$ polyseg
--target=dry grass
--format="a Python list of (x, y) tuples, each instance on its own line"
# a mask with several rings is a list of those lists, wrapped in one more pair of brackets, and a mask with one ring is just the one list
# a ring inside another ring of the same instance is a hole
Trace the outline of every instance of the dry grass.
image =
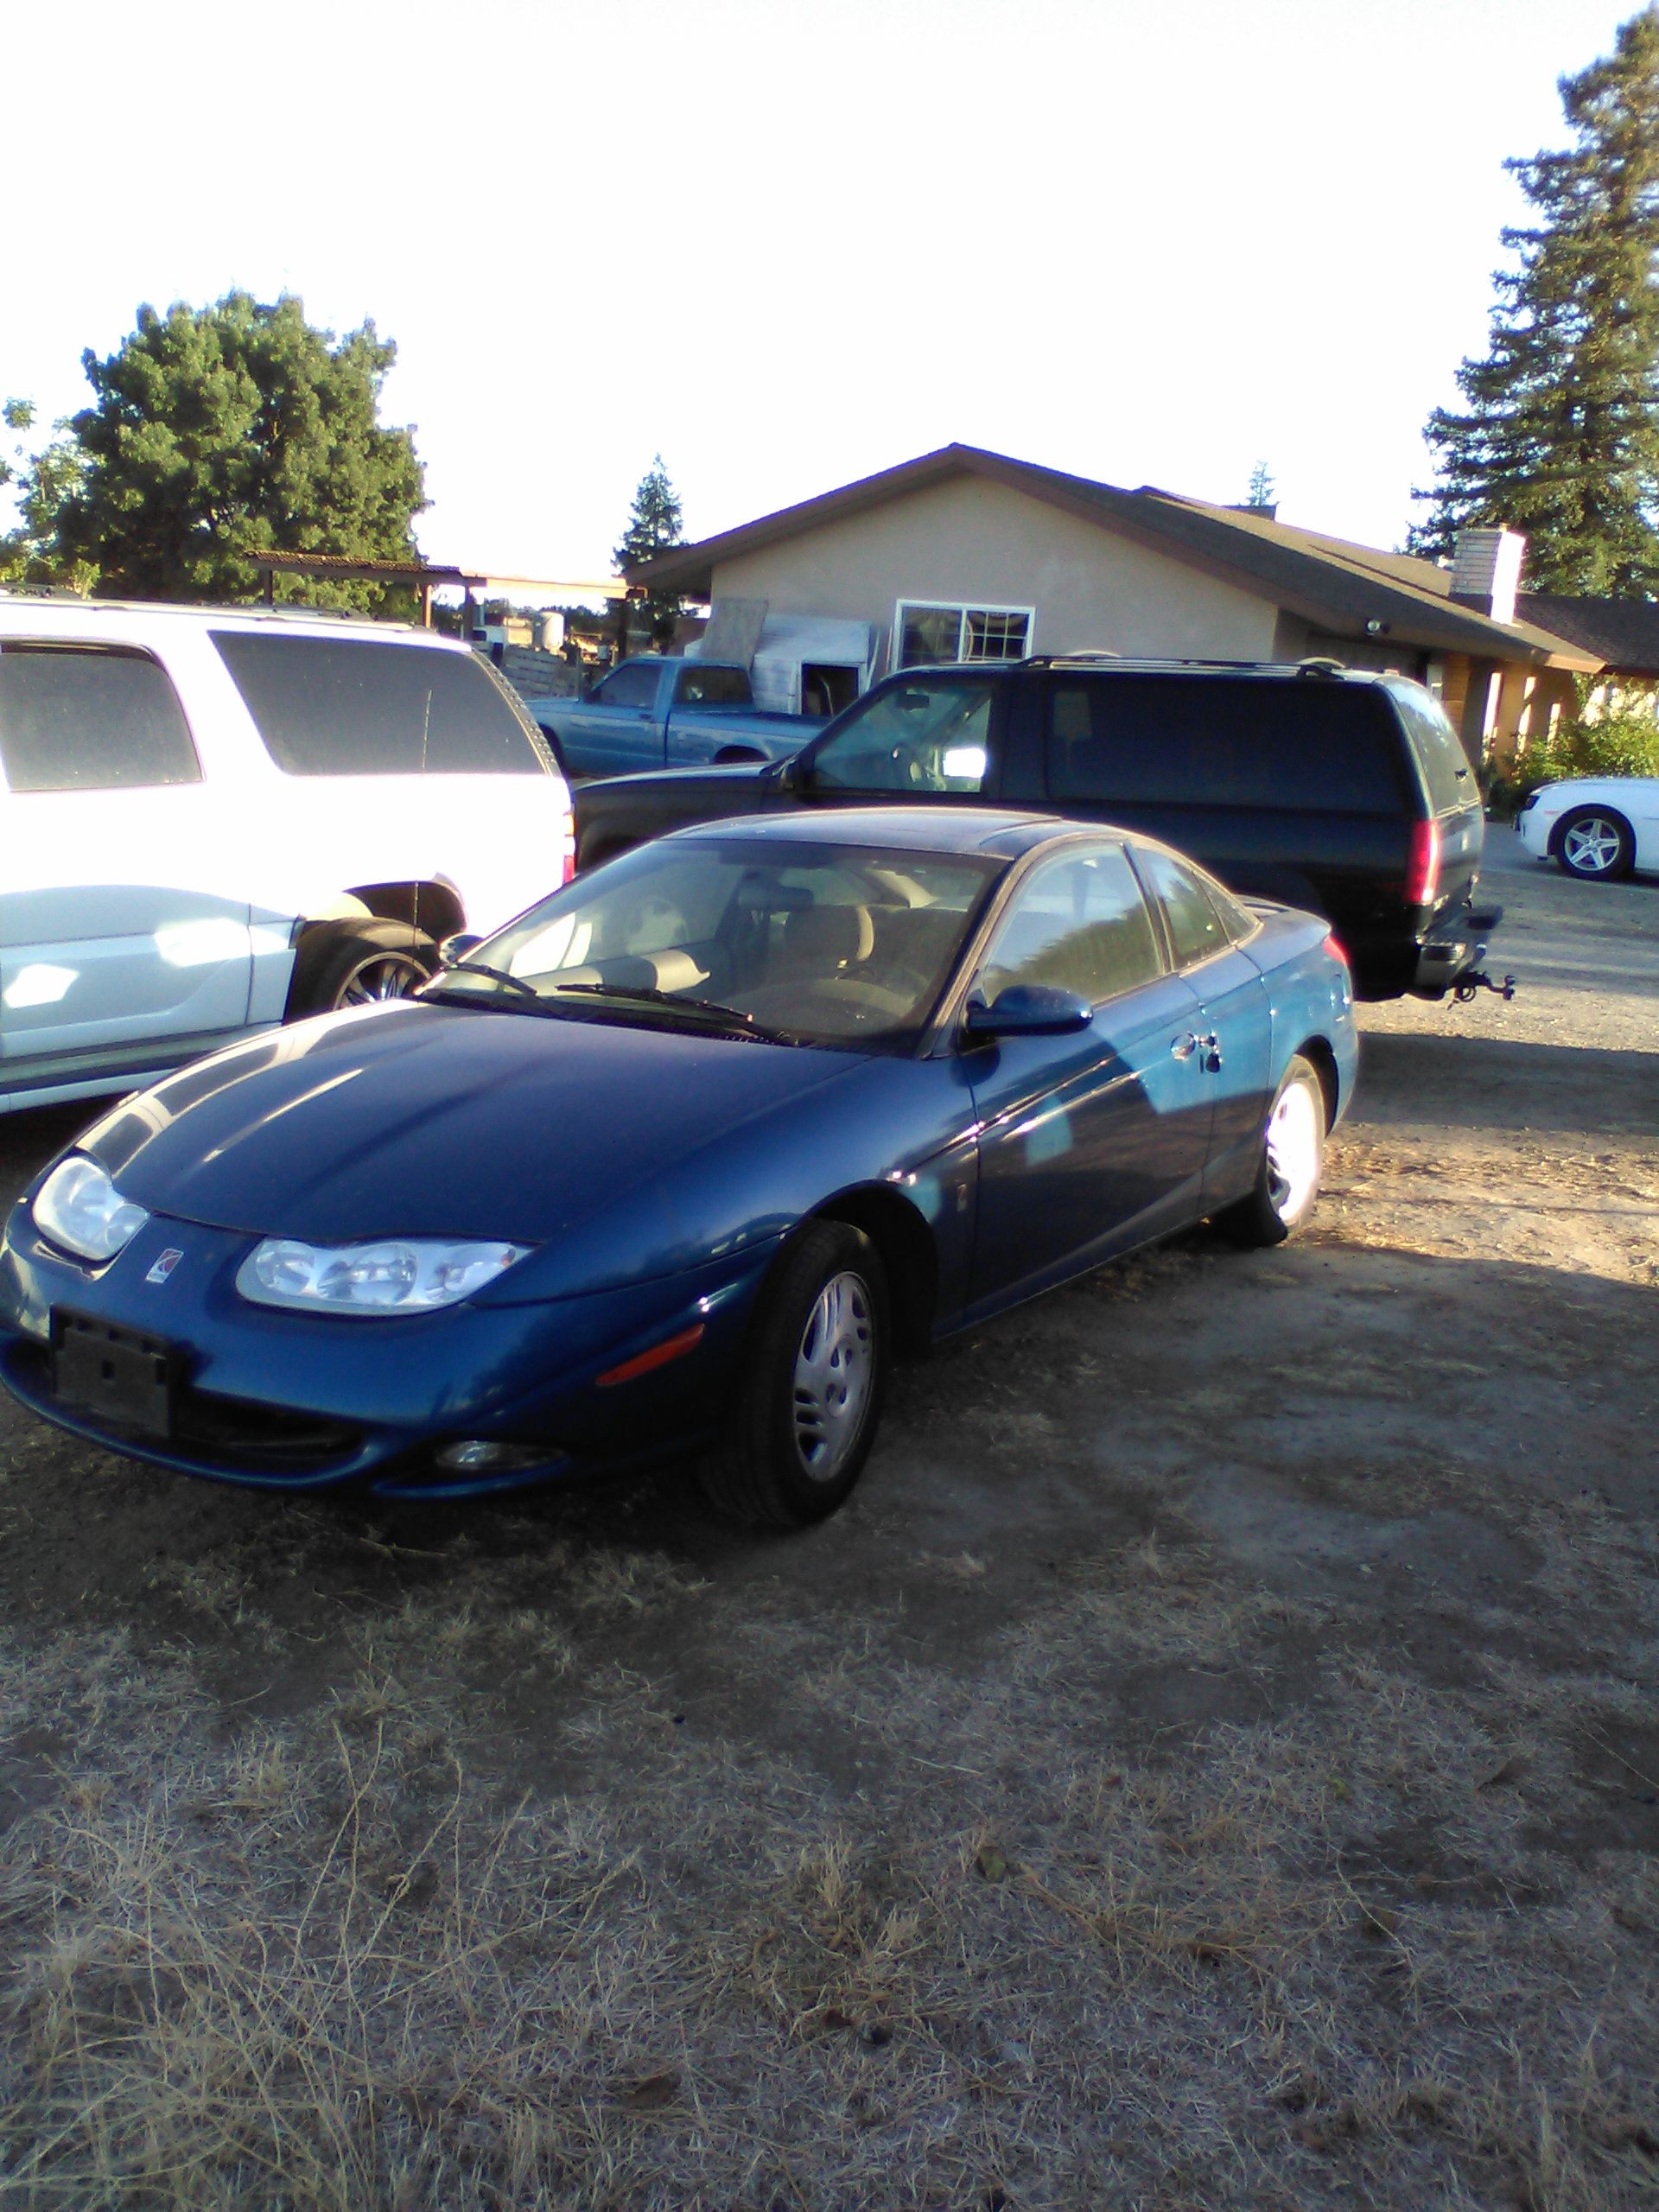
[[(226, 1728), (188, 1657), (140, 1666), (120, 1637), (12, 1656), (4, 1681), (14, 1737), (57, 1744), (46, 1802), (10, 1830), (0, 1873), (5, 1952), (0, 2202), (80, 2208), (617, 2208), (1227, 2206), (1435, 2205), (1617, 2212), (1659, 2197), (1650, 2038), (1659, 1986), (1659, 1888), (1649, 1860), (1575, 1867), (1533, 1834), (1539, 1808), (1561, 1801), (1578, 1740), (1639, 1719), (1640, 1700), (1496, 1662), (1454, 1695), (1349, 1649), (1330, 1609), (1227, 1588), (1192, 1530), (1178, 1520), (1075, 1566), (1062, 1599), (1005, 1642), (996, 1684), (918, 1662), (900, 1675), (825, 1619), (772, 1636), (761, 1618), (730, 1664), (757, 1696), (784, 1669), (860, 1731), (871, 1783), (840, 1803), (797, 1758), (681, 1729), (651, 1671), (598, 1660), (594, 1618), (615, 1629), (640, 1591), (696, 1592), (696, 1578), (622, 1548), (553, 1618), (463, 1585), (357, 1631), (355, 1677), (283, 1726)], [(479, 1651), (530, 1662), (566, 1741), (606, 1752), (606, 1781), (582, 1800), (503, 1795), (455, 1662)], [(1289, 1637), (1317, 1639), (1316, 1676), (1299, 1713), (1148, 1733), (1112, 1691), (1147, 1667), (1203, 1684)], [(923, 1568), (957, 1605), (994, 1579), (982, 1560), (951, 1553)], [(1591, 1525), (1584, 1571), (1604, 1573), (1606, 1533)]]
[[(1576, 1165), (1571, 1137), (1465, 1150), (1449, 1184), (1382, 1127), (1344, 1145), (1316, 1233), (1285, 1256), (1239, 1262), (1191, 1238), (1025, 1312), (903, 1382), (868, 1490), (838, 1527), (798, 1544), (722, 1541), (651, 1490), (410, 1526), (171, 1485), (17, 1426), (0, 1470), (0, 2209), (79, 2212), (1659, 2212), (1659, 1540), (1637, 1484), (1651, 1440), (1650, 1240), (1605, 1208), (1659, 1190), (1650, 1136)], [(1517, 1157), (1572, 1211), (1492, 1205)]]

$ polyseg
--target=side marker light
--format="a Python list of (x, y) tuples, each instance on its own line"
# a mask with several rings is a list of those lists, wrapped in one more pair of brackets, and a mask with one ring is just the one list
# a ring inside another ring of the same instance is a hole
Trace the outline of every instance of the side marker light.
[(632, 1380), (690, 1352), (705, 1334), (705, 1325), (700, 1321), (616, 1367), (597, 1376), (596, 1387), (609, 1389)]

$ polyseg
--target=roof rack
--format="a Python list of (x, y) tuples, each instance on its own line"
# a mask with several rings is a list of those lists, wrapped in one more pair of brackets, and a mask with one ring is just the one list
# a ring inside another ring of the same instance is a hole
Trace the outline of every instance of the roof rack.
[(221, 618), (250, 618), (264, 622), (315, 621), (370, 626), (383, 630), (409, 630), (419, 626), (404, 620), (388, 620), (358, 610), (313, 607), (290, 604), (268, 607), (258, 602), (196, 601), (97, 597), (54, 585), (0, 583), (0, 603), (13, 601), (72, 607), (87, 613), (135, 613), (145, 615), (208, 614)]
[(1024, 668), (1051, 667), (1109, 660), (1124, 667), (1176, 667), (1224, 670), (1264, 670), (1284, 667), (1290, 664), (1257, 659), (1227, 658), (1219, 657), (1128, 654), (1104, 648), (1027, 656), (1016, 665)]

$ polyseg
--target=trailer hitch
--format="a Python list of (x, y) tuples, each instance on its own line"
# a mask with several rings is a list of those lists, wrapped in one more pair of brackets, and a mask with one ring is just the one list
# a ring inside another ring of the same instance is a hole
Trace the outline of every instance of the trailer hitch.
[(1516, 983), (1513, 975), (1505, 975), (1500, 983), (1483, 970), (1463, 975), (1454, 986), (1453, 995), (1457, 1001), (1465, 1003), (1471, 1001), (1481, 988), (1491, 991), (1508, 1002), (1516, 996)]

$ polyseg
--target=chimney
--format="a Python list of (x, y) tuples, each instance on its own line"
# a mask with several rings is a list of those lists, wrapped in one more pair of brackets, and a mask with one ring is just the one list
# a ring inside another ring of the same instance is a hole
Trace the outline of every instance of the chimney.
[(1524, 536), (1500, 527), (1461, 530), (1455, 537), (1450, 592), (1452, 601), (1471, 607), (1502, 623), (1514, 622), (1526, 541)]

